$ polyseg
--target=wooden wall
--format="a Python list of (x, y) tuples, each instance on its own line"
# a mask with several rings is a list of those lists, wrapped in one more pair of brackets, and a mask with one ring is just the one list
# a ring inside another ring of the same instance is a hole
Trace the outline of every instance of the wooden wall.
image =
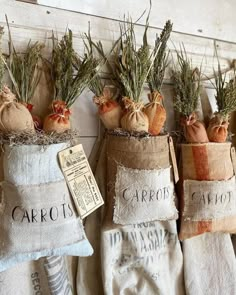
[[(88, 23), (90, 22), (92, 37), (96, 40), (101, 40), (108, 51), (111, 47), (112, 43), (119, 36), (119, 20), (129, 13), (133, 20), (137, 20), (144, 10), (149, 8), (149, 0), (99, 0), (69, 0), (65, 1), (59, 0), (29, 0), (24, 2), (13, 0), (0, 0), (0, 25), (5, 27), (5, 34), (3, 40), (4, 49), (7, 53), (8, 39), (5, 17), (5, 13), (8, 17), (15, 46), (19, 50), (23, 50), (30, 38), (33, 42), (37, 40), (45, 44), (44, 55), (48, 57), (51, 47), (51, 36), (52, 30), (56, 31), (59, 37), (64, 33), (67, 27), (73, 30), (75, 48), (79, 53), (83, 53), (83, 43), (81, 35), (88, 30)], [(193, 65), (201, 66), (205, 76), (212, 76), (213, 68), (217, 63), (214, 53), (214, 44), (216, 44), (222, 67), (228, 67), (228, 61), (236, 57), (236, 31), (234, 27), (234, 11), (236, 4), (234, 0), (200, 0), (196, 2), (185, 0), (180, 1), (172, 0), (161, 1), (153, 0), (150, 18), (149, 42), (153, 43), (156, 35), (164, 25), (166, 19), (171, 19), (174, 24), (169, 47), (171, 51), (170, 67), (174, 65), (175, 51), (183, 43), (188, 53), (192, 57)], [(81, 139), (88, 156), (98, 134), (99, 125), (95, 107), (92, 101), (93, 94), (87, 89), (78, 99), (73, 108), (72, 125), (80, 131)], [(43, 116), (48, 112), (48, 107), (51, 97), (51, 91), (48, 85), (48, 78), (44, 76), (37, 91), (35, 98), (35, 111)], [(175, 127), (174, 116), (172, 103), (173, 93), (171, 82), (167, 73), (163, 90), (165, 97), (165, 104), (168, 114), (167, 129), (172, 131)], [(215, 107), (214, 92), (211, 83), (205, 83), (206, 90), (214, 111)], [(141, 42), (145, 17), (137, 22), (136, 28), (138, 44)], [(142, 96), (146, 98), (146, 92)]]

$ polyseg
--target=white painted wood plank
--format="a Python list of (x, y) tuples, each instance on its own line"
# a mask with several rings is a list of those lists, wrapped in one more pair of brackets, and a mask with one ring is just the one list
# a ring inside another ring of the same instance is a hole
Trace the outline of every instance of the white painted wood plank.
[[(22, 34), (32, 36), (32, 39), (36, 39), (37, 35), (40, 35), (43, 40), (50, 44), (48, 39), (51, 35), (51, 29), (55, 30), (59, 32), (59, 35), (65, 32), (67, 26), (73, 30), (75, 38), (75, 44), (82, 53), (83, 49), (83, 44), (81, 38), (81, 33), (87, 31), (89, 21), (91, 25), (91, 31), (92, 37), (96, 40), (102, 40), (108, 52), (111, 47), (111, 43), (119, 37), (119, 29), (118, 22), (89, 15), (86, 15), (58, 9), (29, 4), (12, 0), (0, 0), (3, 5), (4, 9), (0, 11), (0, 24), (4, 24), (5, 20), (5, 13), (7, 13), (10, 23), (16, 27), (16, 28), (20, 26), (21, 32), (18, 36), (19, 40)], [(200, 62), (202, 61), (202, 56), (205, 55), (207, 59), (212, 57), (214, 50), (214, 45), (213, 40), (176, 33), (172, 33), (169, 45), (170, 49), (174, 50), (179, 48), (179, 44), (184, 43), (186, 50), (194, 55), (201, 55)], [(235, 58), (236, 44), (229, 44), (225, 42), (219, 42), (219, 55), (225, 58)], [(149, 31), (149, 39), (150, 44), (154, 44), (155, 35), (161, 31), (159, 30), (151, 28)], [(142, 26), (136, 26), (137, 38), (138, 45), (140, 43), (142, 38), (143, 28)], [(25, 12), (26, 8), (29, 12), (29, 17), (25, 18)], [(30, 34), (29, 29), (33, 29), (34, 33)]]
[[(171, 19), (174, 24), (174, 30), (180, 32), (228, 41), (235, 42), (236, 40), (236, 32), (234, 29), (236, 2), (233, 0), (204, 0), (192, 1), (186, 0), (178, 1), (174, 0), (162, 1), (158, 1), (152, 0), (152, 10), (150, 16), (150, 25), (155, 27), (162, 28), (167, 19)], [(65, 1), (59, 0), (38, 0), (39, 4), (60, 8), (113, 19), (123, 19), (124, 14), (129, 15), (135, 20), (139, 18), (143, 11), (149, 7), (149, 0), (117, 0), (102, 0), (98, 1), (94, 0), (69, 0)], [(143, 18), (138, 22), (143, 24), (145, 22), (145, 18)]]
[(85, 90), (81, 95), (76, 101), (74, 105), (72, 106), (72, 110), (71, 123), (73, 128), (76, 128), (81, 136), (97, 136), (98, 132), (98, 126), (99, 118), (97, 114), (97, 106), (93, 103), (92, 99), (94, 95), (89, 90)]
[(79, 140), (79, 144), (80, 142), (83, 146), (86, 156), (89, 157), (90, 154), (92, 150), (94, 144), (96, 140), (96, 137), (80, 137)]

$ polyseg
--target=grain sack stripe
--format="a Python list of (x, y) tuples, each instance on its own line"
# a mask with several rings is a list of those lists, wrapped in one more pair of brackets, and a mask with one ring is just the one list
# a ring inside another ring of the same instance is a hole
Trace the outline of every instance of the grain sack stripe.
[(61, 272), (63, 272), (63, 266), (61, 266), (61, 267), (56, 274), (52, 275), (50, 275), (48, 276), (51, 284), (52, 286), (57, 284), (58, 280), (61, 278), (62, 274)]
[(52, 260), (45, 263), (46, 264), (48, 268), (52, 268), (56, 266), (57, 265), (61, 265), (62, 261), (61, 262), (61, 257), (57, 257), (57, 258)]
[(71, 286), (68, 284), (65, 291), (65, 295), (71, 294)]
[(206, 232), (211, 232), (212, 230), (212, 222), (210, 221), (200, 221), (198, 222), (197, 223), (197, 235), (202, 234)]
[[(61, 273), (60, 279), (56, 282), (55, 281), (56, 285), (54, 287), (52, 283), (51, 285), (51, 283), (49, 280), (49, 284), (51, 291), (57, 293), (55, 292), (59, 292), (64, 288), (64, 284), (67, 278), (66, 275), (65, 271), (62, 275)], [(69, 282), (66, 282), (66, 287), (68, 283)]]
[(56, 274), (55, 274), (51, 276), (50, 274), (49, 279), (50, 283), (52, 287), (57, 285), (58, 283), (58, 281), (62, 280), (63, 277), (65, 273), (63, 266), (65, 265), (62, 265)]
[(197, 180), (208, 180), (209, 178), (208, 156), (207, 146), (205, 145), (201, 146), (192, 146), (192, 150), (195, 167), (196, 176)]
[(48, 284), (50, 291), (52, 295), (63, 295), (72, 294), (71, 291), (71, 285), (70, 285), (67, 273), (66, 266), (64, 259), (65, 258), (59, 257), (47, 257), (49, 258), (45, 258), (45, 262), (44, 266), (47, 274), (48, 280)]

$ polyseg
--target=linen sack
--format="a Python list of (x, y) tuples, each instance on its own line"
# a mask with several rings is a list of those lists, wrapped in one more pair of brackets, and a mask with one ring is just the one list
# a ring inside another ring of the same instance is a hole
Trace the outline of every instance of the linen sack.
[(183, 184), (181, 196), (181, 220), (180, 239), (183, 240), (207, 232), (217, 232), (236, 233), (236, 204), (235, 179), (232, 159), (231, 154), (232, 154), (231, 143), (207, 143), (205, 144), (182, 144), (182, 172)]
[(61, 143), (43, 146), (33, 145), (11, 146), (5, 145), (2, 155), (3, 167), (2, 198), (0, 212), (0, 271), (3, 271), (17, 263), (37, 259), (44, 256), (59, 256), (63, 255), (82, 256), (92, 255), (93, 251), (92, 248), (86, 237), (82, 223), (75, 209), (65, 181), (57, 160), (57, 153), (69, 146), (68, 143)]
[[(101, 235), (101, 257), (104, 294), (175, 294), (184, 294), (183, 279), (183, 259), (178, 239), (175, 218), (177, 218), (177, 212), (174, 202), (174, 193), (171, 189), (172, 182), (170, 165), (168, 136), (141, 138), (128, 137), (109, 135), (107, 139), (107, 187), (105, 215)], [(130, 190), (130, 196), (136, 196), (136, 201), (141, 200), (143, 207), (134, 205), (129, 207), (123, 206), (116, 200), (120, 196), (119, 191), (125, 188)], [(164, 191), (159, 185), (158, 180), (165, 187), (169, 186), (169, 194), (158, 195), (155, 200), (144, 193), (139, 199), (133, 186), (139, 191), (143, 189), (145, 191), (149, 190)], [(163, 201), (161, 213), (158, 209), (158, 199)], [(164, 174), (166, 179), (159, 177), (168, 168), (168, 173)], [(152, 205), (153, 210), (147, 205), (149, 201)], [(165, 221), (158, 221), (158, 219), (165, 219)], [(138, 178), (140, 173), (142, 179)], [(151, 178), (151, 183), (147, 181)], [(156, 176), (156, 182), (153, 181)]]
[(232, 243), (230, 238), (230, 234), (218, 233), (206, 233), (199, 236), (184, 240), (183, 243), (184, 267), (184, 275), (186, 294), (189, 295), (213, 295), (232, 294), (236, 294), (236, 261)]
[(36, 261), (25, 262), (17, 265), (5, 271), (0, 273), (0, 294), (4, 294), (31, 295), (73, 295), (72, 290), (70, 282), (68, 277), (67, 270), (67, 266), (64, 257), (48, 257), (46, 258), (41, 258)]

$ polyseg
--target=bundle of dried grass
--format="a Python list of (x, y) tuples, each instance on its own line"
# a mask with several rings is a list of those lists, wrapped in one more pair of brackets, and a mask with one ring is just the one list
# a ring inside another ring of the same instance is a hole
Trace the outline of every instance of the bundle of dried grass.
[(83, 58), (80, 58), (73, 49), (73, 38), (72, 31), (68, 29), (68, 33), (65, 34), (60, 42), (57, 41), (54, 34), (52, 38), (53, 42), (53, 46), (51, 68), (55, 91), (52, 106), (52, 113), (45, 118), (43, 129), (47, 132), (55, 131), (59, 133), (63, 132), (66, 130), (70, 129), (70, 120), (69, 118), (71, 113), (70, 108), (77, 98), (90, 83), (91, 75), (96, 67), (98, 66), (98, 61), (94, 59), (90, 52), (85, 53)]
[(175, 109), (181, 114), (181, 123), (184, 128), (184, 133), (187, 143), (204, 143), (209, 141), (207, 135), (205, 127), (203, 123), (197, 120), (197, 117), (195, 112), (196, 110), (201, 89), (201, 75), (200, 71), (196, 67), (193, 70), (191, 60), (188, 58), (185, 50), (181, 50), (180, 53), (177, 53), (178, 69), (173, 71), (173, 76), (175, 91), (176, 93), (174, 105)]
[(168, 19), (160, 36), (161, 37), (157, 36), (155, 43), (154, 50), (155, 58), (147, 79), (148, 85), (151, 93), (149, 93), (148, 97), (150, 102), (145, 106), (144, 113), (148, 116), (149, 122), (149, 132), (154, 135), (158, 135), (163, 127), (166, 120), (166, 113), (165, 109), (162, 104), (163, 97), (160, 92), (162, 86), (165, 73), (168, 63), (167, 42), (170, 36), (172, 29), (172, 24)]
[(215, 142), (225, 142), (227, 138), (228, 134), (229, 119), (232, 112), (236, 110), (236, 76), (234, 71), (233, 78), (228, 82), (226, 82), (226, 74), (222, 74), (221, 68), (218, 62), (218, 71), (214, 71), (215, 81), (216, 99), (218, 110), (214, 115), (214, 116), (210, 121), (207, 131), (208, 136), (210, 141)]

